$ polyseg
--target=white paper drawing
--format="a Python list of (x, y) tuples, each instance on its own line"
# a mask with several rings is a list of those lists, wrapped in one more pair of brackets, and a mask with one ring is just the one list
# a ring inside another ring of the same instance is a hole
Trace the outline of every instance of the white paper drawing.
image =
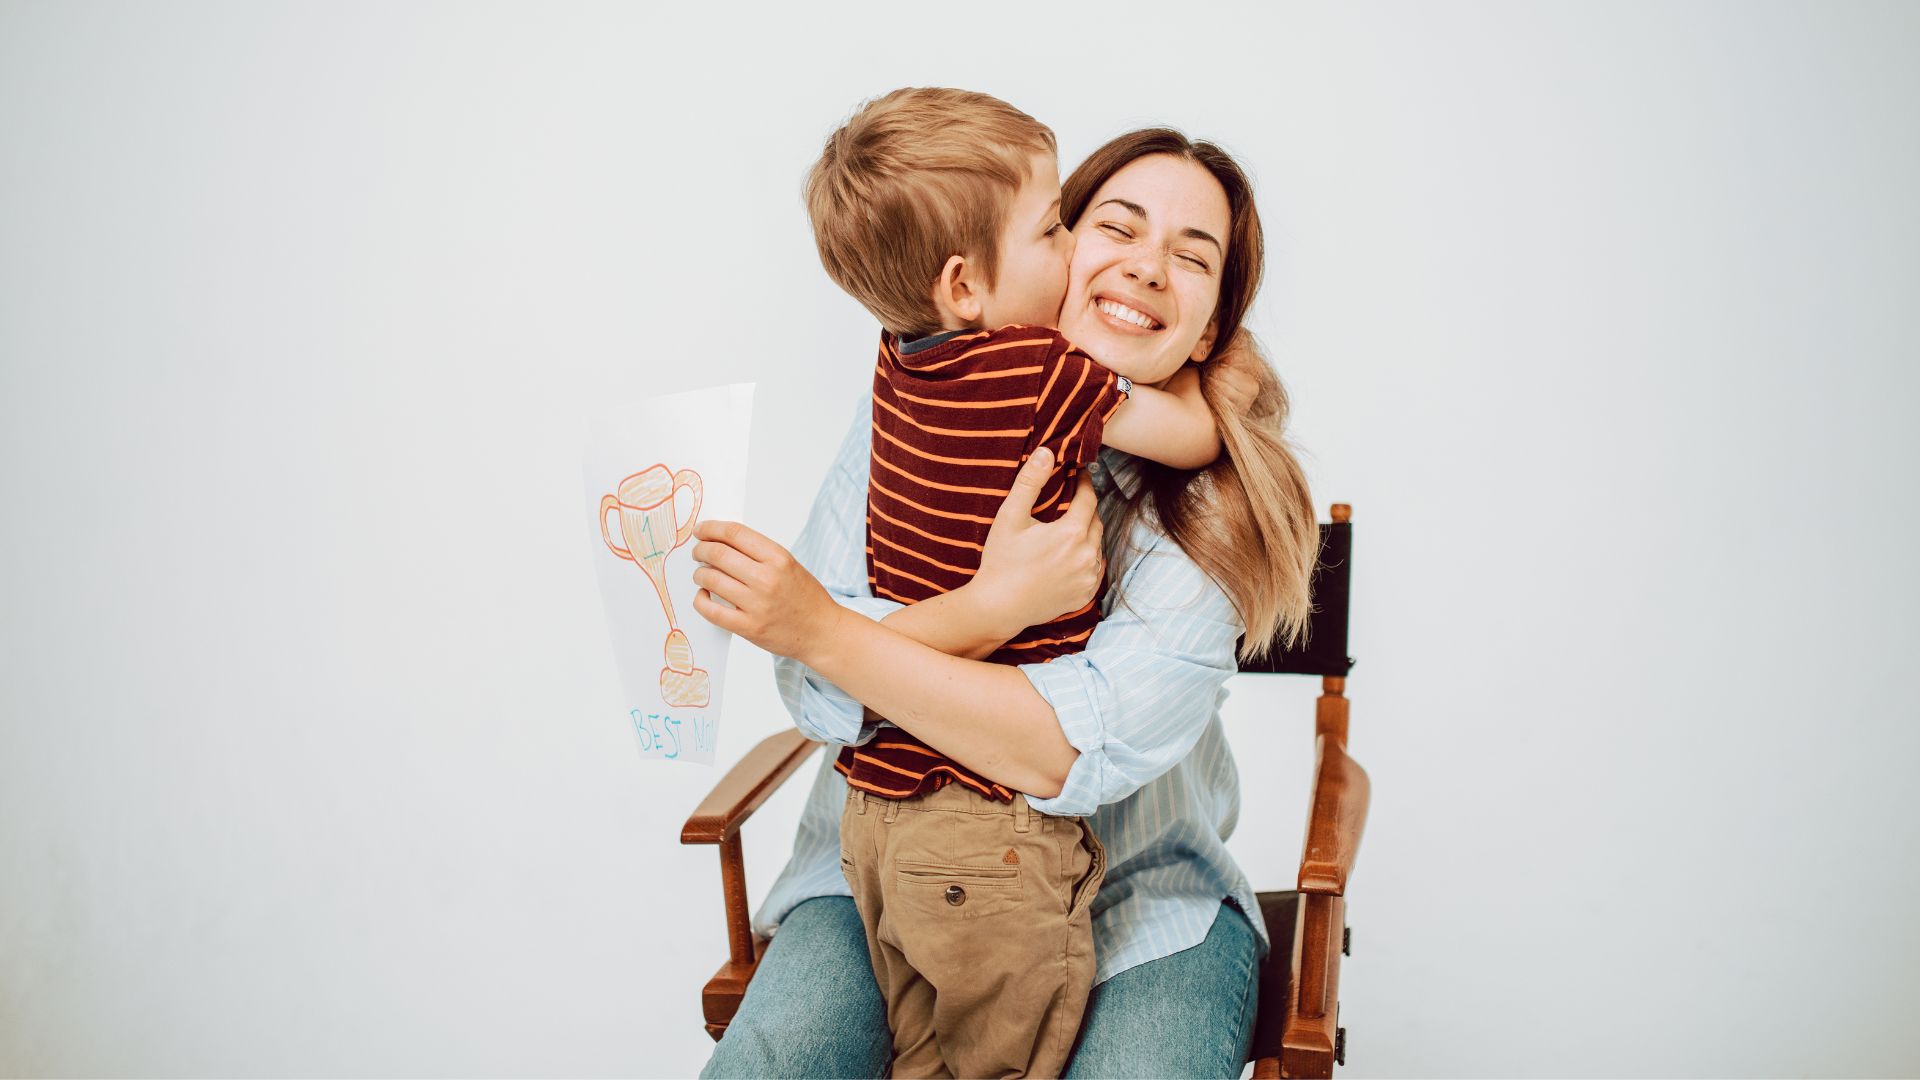
[(704, 518), (742, 519), (753, 384), (737, 384), (642, 400), (628, 407), (610, 409), (595, 419), (586, 458), (585, 473), (595, 564), (625, 697), (623, 718), (635, 731), (643, 757), (711, 763), (717, 743), (728, 645), (732, 637), (693, 612), (692, 549), (694, 525)]

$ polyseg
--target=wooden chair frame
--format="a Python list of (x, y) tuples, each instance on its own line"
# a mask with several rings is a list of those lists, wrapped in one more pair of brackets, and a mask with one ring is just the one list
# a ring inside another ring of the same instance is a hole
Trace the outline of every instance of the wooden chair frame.
[[(1310, 653), (1283, 654), (1242, 671), (1322, 674), (1322, 693), (1316, 704), (1314, 781), (1296, 891), (1259, 893), (1261, 911), (1274, 947), (1262, 970), (1260, 1003), (1250, 1058), (1255, 1064), (1254, 1077), (1331, 1077), (1335, 1064), (1344, 1064), (1345, 1030), (1337, 1023), (1340, 962), (1351, 946), (1345, 919), (1345, 894), (1364, 827), (1371, 790), (1366, 772), (1347, 753), (1349, 702), (1345, 696), (1347, 600), (1350, 506), (1333, 504), (1333, 526), (1323, 526), (1322, 556), (1314, 581), (1316, 604)], [(717, 1042), (734, 1016), (767, 942), (752, 933), (739, 828), (820, 745), (793, 728), (766, 738), (730, 769), (685, 822), (682, 844), (718, 844), (729, 956), (702, 991), (705, 1029)], [(1329, 535), (1339, 538), (1337, 562), (1329, 563)]]

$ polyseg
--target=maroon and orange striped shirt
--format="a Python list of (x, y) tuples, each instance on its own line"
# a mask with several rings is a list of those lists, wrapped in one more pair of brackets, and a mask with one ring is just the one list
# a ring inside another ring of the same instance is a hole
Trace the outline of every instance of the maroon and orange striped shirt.
[[(968, 331), (902, 348), (883, 332), (874, 381), (872, 456), (867, 525), (867, 558), (872, 594), (909, 604), (957, 589), (977, 572), (986, 534), (1022, 463), (1041, 445), (1051, 449), (1056, 463), (1036, 502), (1035, 517), (1048, 522), (1065, 513), (1080, 473), (1099, 454), (1106, 422), (1126, 397), (1122, 381), (1049, 327), (1011, 326), (989, 331)], [(957, 781), (997, 800), (1011, 801), (1012, 791), (971, 772), (900, 729), (888, 727), (866, 745), (844, 747), (835, 763), (851, 786), (895, 799), (922, 794)], [(987, 659), (1008, 664), (1039, 662), (1080, 651), (1100, 618), (1100, 597), (1079, 610), (1022, 631)]]

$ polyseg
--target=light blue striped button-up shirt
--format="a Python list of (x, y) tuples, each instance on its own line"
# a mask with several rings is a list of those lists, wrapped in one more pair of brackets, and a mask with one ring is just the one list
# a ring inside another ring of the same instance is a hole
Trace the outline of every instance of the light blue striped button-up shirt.
[[(1093, 906), (1098, 983), (1128, 968), (1198, 945), (1228, 897), (1249, 914), (1264, 954), (1270, 946), (1251, 886), (1225, 847), (1239, 812), (1238, 775), (1218, 714), (1227, 679), (1237, 671), (1235, 649), (1242, 624), (1224, 592), (1173, 543), (1146, 524), (1137, 524), (1111, 568), (1105, 616), (1081, 653), (1019, 668), (1051, 705), (1069, 742), (1080, 752), (1057, 798), (1029, 800), (1035, 810), (1058, 815), (1087, 815), (1108, 853), (1109, 869)], [(844, 606), (878, 620), (902, 605), (870, 594), (865, 561), (865, 511), (869, 480), (870, 404), (863, 401), (792, 552)], [(757, 915), (755, 931), (770, 936), (787, 913), (806, 898), (850, 894), (839, 864), (839, 817), (848, 789), (827, 754), (799, 822), (794, 852)], [(860, 703), (796, 660), (775, 658), (776, 678), (785, 703), (802, 732), (831, 744), (863, 743), (875, 733)], [(1132, 491), (1138, 467), (1134, 459), (1108, 448), (1090, 471), (1109, 530), (1120, 500), (1106, 497), (1115, 484)]]

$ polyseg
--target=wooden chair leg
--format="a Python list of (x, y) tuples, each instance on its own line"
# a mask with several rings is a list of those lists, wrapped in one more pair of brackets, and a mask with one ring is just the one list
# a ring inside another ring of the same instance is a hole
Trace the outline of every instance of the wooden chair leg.
[(1304, 893), (1299, 904), (1294, 949), (1297, 978), (1289, 1001), (1278, 1076), (1331, 1078), (1337, 1060), (1343, 1058), (1342, 1033), (1338, 1026), (1338, 988), (1345, 915), (1343, 897)]
[(744, 864), (739, 835), (735, 832), (719, 844), (725, 911), (729, 941), (729, 957), (703, 990), (702, 1001), (706, 1030), (715, 1041), (719, 1040), (738, 1007), (766, 944), (751, 932), (744, 877)]
[(757, 964), (767, 944), (766, 940), (755, 938), (753, 942), (754, 955), (751, 963), (741, 964), (729, 959), (706, 984), (702, 993), (702, 1007), (706, 1031), (715, 1042), (719, 1041), (737, 1012), (748, 984), (757, 968)]
[(767, 943), (752, 933), (739, 828), (819, 745), (796, 730), (788, 729), (765, 738), (732, 767), (688, 819), (681, 834), (682, 844), (713, 844), (719, 847), (724, 912), (729, 944), (729, 958), (702, 990), (702, 1007), (707, 1033), (718, 1042), (734, 1017)]

